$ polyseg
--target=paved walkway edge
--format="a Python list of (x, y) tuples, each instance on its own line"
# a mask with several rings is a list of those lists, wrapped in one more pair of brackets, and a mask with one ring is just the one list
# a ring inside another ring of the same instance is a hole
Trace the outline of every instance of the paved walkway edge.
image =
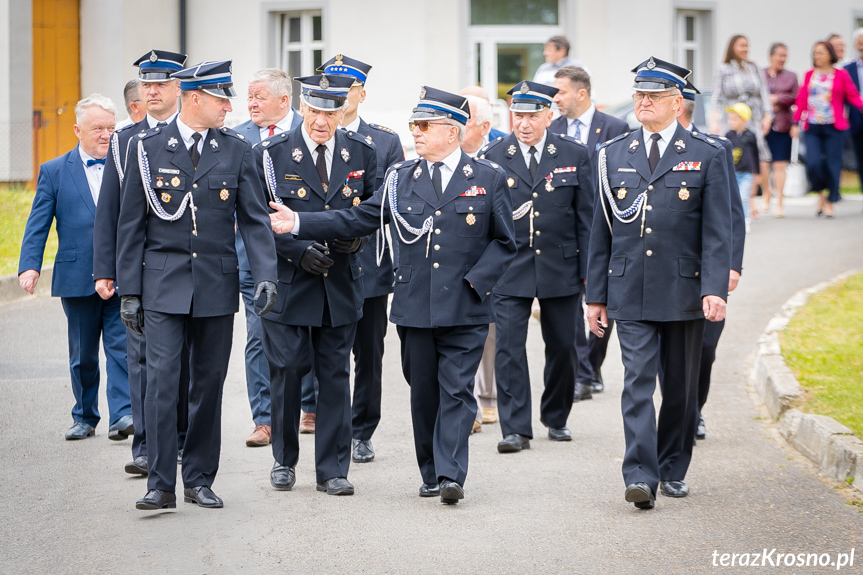
[(12, 275), (0, 276), (0, 304), (14, 301), (26, 298), (41, 296), (50, 296), (53, 271), (53, 266), (45, 266), (42, 270), (33, 296), (30, 295), (20, 287), (17, 274)]
[(859, 270), (851, 270), (796, 293), (782, 306), (782, 310), (768, 324), (758, 341), (753, 367), (750, 373), (750, 380), (771, 416), (778, 424), (778, 430), (791, 445), (817, 465), (824, 473), (841, 482), (848, 483), (863, 496), (863, 442), (854, 436), (851, 430), (830, 417), (804, 413), (793, 407), (804, 392), (786, 364), (780, 348), (779, 336), (800, 307), (806, 304), (811, 295), (843, 281)]

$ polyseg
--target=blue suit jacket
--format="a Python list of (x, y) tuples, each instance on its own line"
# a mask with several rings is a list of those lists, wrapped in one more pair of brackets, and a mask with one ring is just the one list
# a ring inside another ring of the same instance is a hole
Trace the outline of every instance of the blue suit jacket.
[[(853, 106), (847, 106), (850, 125), (850, 133), (856, 133), (862, 129), (863, 129), (863, 114)], [(853, 83), (858, 92), (861, 92), (861, 85), (857, 70), (857, 59), (844, 66), (845, 69), (851, 77)]]
[[(251, 119), (233, 128), (236, 132), (242, 135), (253, 144), (261, 142), (260, 133), (260, 127), (253, 123)], [(297, 110), (292, 108), (294, 114), (292, 120), (289, 131), (295, 129), (302, 123), (303, 119)]]
[(56, 217), (59, 245), (55, 260), (52, 282), (52, 295), (60, 297), (85, 297), (96, 293), (92, 277), (93, 263), (93, 235), (96, 206), (93, 201), (78, 145), (73, 150), (41, 165), (34, 200), (25, 230), (19, 263), (19, 274), (28, 270), (41, 271), (45, 245), (52, 224)]

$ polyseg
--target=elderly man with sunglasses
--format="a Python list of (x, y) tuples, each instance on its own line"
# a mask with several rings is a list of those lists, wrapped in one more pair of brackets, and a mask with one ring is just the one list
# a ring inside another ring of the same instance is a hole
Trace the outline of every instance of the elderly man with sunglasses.
[(471, 158), (460, 149), (470, 111), (466, 98), (425, 86), (409, 123), (420, 158), (395, 164), (388, 171), (382, 188), (370, 199), (351, 209), (298, 215), (286, 207), (272, 202), (271, 222), (276, 233), (294, 232), (301, 239), (368, 235), (388, 220), (395, 250), (395, 283), (390, 318), (396, 325), (401, 341), (403, 372), (411, 388), (411, 406), (416, 453), (423, 481), (419, 497), (439, 497), (444, 504), (454, 504), (463, 498), (468, 465), (468, 442), (477, 408), (473, 393), (474, 380), (490, 324), (494, 321), (491, 293), (516, 254), (511, 201), (504, 170), (492, 161)]
[[(635, 68), (635, 110), (642, 129), (609, 141), (598, 152), (599, 194), (590, 238), (587, 287), (588, 317), (591, 331), (602, 338), (609, 317), (616, 321), (625, 371), (622, 404), (626, 448), (622, 468), (626, 487), (625, 499), (640, 509), (653, 509), (657, 488), (667, 497), (685, 497), (690, 491), (684, 480), (691, 459), (696, 425), (698, 379), (704, 322), (724, 320), (731, 260), (731, 213), (725, 150), (719, 142), (708, 136), (687, 131), (676, 120), (689, 70), (652, 57)], [(663, 395), (658, 424), (653, 403), (658, 367), (663, 366)]]

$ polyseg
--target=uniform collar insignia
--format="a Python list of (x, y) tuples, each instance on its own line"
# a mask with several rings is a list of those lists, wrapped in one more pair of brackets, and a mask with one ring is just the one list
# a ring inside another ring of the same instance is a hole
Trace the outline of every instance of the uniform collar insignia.
[(218, 143), (215, 139), (211, 139), (210, 142), (211, 148), (215, 151), (217, 151), (219, 147)]
[(350, 155), (347, 149), (348, 148), (342, 148), (340, 152), (343, 161), (347, 163), (350, 159)]
[(631, 153), (636, 151), (638, 149), (639, 145), (639, 140), (636, 138), (631, 141), (629, 145), (629, 150)]
[[(300, 163), (303, 157), (303, 153), (301, 149), (298, 147), (292, 150), (292, 158), (296, 163)], [(266, 142), (262, 143), (266, 145)]]
[(547, 146), (547, 150), (550, 155), (555, 155), (557, 151), (557, 148), (553, 145), (555, 144), (550, 144)]
[(422, 167), (418, 165), (413, 174), (413, 179), (416, 180), (421, 176), (422, 172)]
[(677, 152), (681, 152), (681, 151), (685, 150), (685, 144), (683, 140), (679, 139), (673, 143), (674, 146)]
[(507, 151), (507, 155), (511, 157), (514, 156), (517, 150), (516, 146), (513, 144), (508, 147)]
[(473, 170), (470, 164), (465, 164), (462, 168), (462, 170), (466, 178), (471, 178), (473, 175)]
[(178, 141), (175, 137), (172, 137), (168, 140), (167, 144), (169, 149), (173, 150), (174, 149), (178, 146)]

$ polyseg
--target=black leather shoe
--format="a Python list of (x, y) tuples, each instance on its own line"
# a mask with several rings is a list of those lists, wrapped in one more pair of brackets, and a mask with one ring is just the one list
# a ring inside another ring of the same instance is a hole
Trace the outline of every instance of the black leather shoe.
[(275, 489), (285, 491), (291, 490), (295, 483), (296, 479), (294, 468), (282, 465), (276, 462), (273, 467), (270, 474), (271, 484)]
[(706, 439), (706, 427), (703, 418), (699, 416), (695, 435), (696, 439), (701, 440)]
[(576, 382), (575, 387), (573, 402), (578, 402), (580, 401), (592, 399), (592, 385), (588, 383), (584, 383)]
[(148, 460), (147, 456), (138, 456), (132, 461), (126, 464), (124, 468), (125, 472), (129, 474), (146, 476), (148, 473)]
[(152, 510), (176, 508), (176, 495), (172, 492), (168, 492), (160, 490), (149, 490), (145, 496), (136, 502), (136, 508), (140, 510)]
[(451, 480), (445, 479), (440, 482), (440, 492), (441, 502), (448, 505), (457, 504), (459, 500), (464, 499), (464, 490), (459, 484)]
[(524, 449), (530, 449), (530, 442), (528, 437), (523, 435), (512, 433), (514, 434), (508, 434), (504, 436), (503, 440), (498, 443), (497, 449), (499, 453), (511, 453), (518, 452)]
[(329, 495), (354, 495), (354, 486), (345, 478), (332, 478), (323, 483), (318, 483), (316, 487), (317, 491), (325, 492)]
[(553, 441), (572, 441), (571, 431), (565, 426), (561, 428), (548, 428), (548, 438)]
[(591, 384), (593, 394), (594, 393), (602, 393), (604, 390), (604, 382), (601, 373), (601, 371), (597, 370), (592, 373)]
[(670, 481), (662, 481), (660, 484), (660, 490), (663, 495), (667, 497), (680, 498), (688, 496), (690, 490), (688, 485), (684, 481), (672, 480)]
[(184, 450), (179, 448), (177, 458), (177, 463), (180, 464), (182, 463), (183, 454)]
[(197, 486), (190, 488), (184, 488), (184, 501), (187, 503), (194, 503), (201, 507), (208, 508), (223, 508), (223, 500), (216, 495), (209, 486)]
[(124, 415), (119, 420), (109, 427), (108, 435), (108, 439), (117, 441), (127, 439), (129, 436), (134, 434), (134, 428), (132, 415)]
[(65, 440), (78, 440), (87, 438), (95, 435), (95, 429), (91, 426), (83, 422), (76, 422), (67, 431), (65, 435)]
[(370, 440), (353, 439), (352, 460), (357, 463), (364, 463), (373, 461), (375, 456)]
[(436, 497), (440, 495), (440, 486), (438, 483), (430, 484), (424, 483), (419, 490), (419, 497)]
[(625, 500), (634, 504), (636, 508), (648, 510), (654, 508), (655, 502), (655, 495), (649, 485), (645, 483), (637, 483), (626, 486)]

